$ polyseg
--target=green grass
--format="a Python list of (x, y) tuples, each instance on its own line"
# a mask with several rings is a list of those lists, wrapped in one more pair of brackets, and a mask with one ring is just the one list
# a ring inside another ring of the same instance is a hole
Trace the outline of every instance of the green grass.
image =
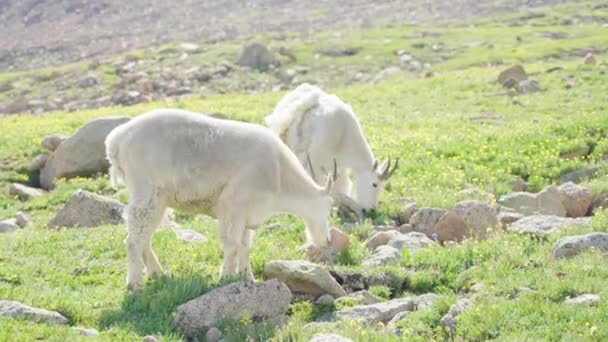
[[(329, 33), (317, 34), (310, 44), (290, 35), (285, 43), (303, 57), (296, 64), (310, 66), (312, 75), (325, 71), (328, 80), (337, 74), (337, 85), (358, 70), (379, 70), (396, 59), (395, 49), (403, 49), (422, 59), (432, 56), (429, 46), (418, 51), (411, 48), (416, 33), (435, 29), (441, 36), (425, 38), (428, 46), (441, 42), (451, 58), (432, 67), (439, 74), (427, 79), (405, 72), (375, 84), (360, 84), (330, 89), (352, 105), (378, 158), (399, 157), (401, 167), (383, 190), (378, 216), (350, 229), (351, 247), (338, 258), (337, 270), (389, 273), (392, 281), (372, 287), (369, 291), (384, 299), (431, 292), (439, 293), (440, 299), (433, 307), (410, 314), (399, 324), (408, 340), (552, 340), (604, 340), (608, 338), (608, 269), (605, 256), (592, 251), (567, 260), (551, 260), (550, 249), (561, 235), (608, 230), (608, 212), (598, 213), (591, 228), (573, 228), (540, 240), (496, 231), (485, 241), (470, 240), (452, 248), (435, 248), (404, 256), (398, 265), (365, 269), (360, 264), (369, 254), (362, 244), (374, 224), (386, 223), (399, 212), (402, 197), (416, 197), (419, 206), (449, 207), (461, 199), (458, 191), (473, 187), (500, 196), (508, 191), (507, 182), (516, 177), (524, 178), (535, 192), (554, 182), (563, 173), (591, 166), (600, 166), (600, 177), (585, 183), (597, 197), (608, 190), (608, 178), (604, 175), (608, 150), (608, 89), (606, 65), (587, 66), (571, 54), (574, 50), (594, 47), (606, 50), (606, 29), (595, 23), (563, 28), (555, 25), (562, 18), (586, 14), (606, 16), (606, 10), (594, 10), (592, 1), (574, 8), (570, 5), (538, 10), (548, 15), (530, 20), (528, 26), (508, 27), (508, 21), (518, 16), (506, 16), (493, 20), (480, 20), (474, 28), (454, 23), (447, 26), (387, 28), (344, 33), (340, 39)], [(110, 188), (107, 176), (94, 179), (75, 179), (59, 183), (56, 190), (41, 198), (23, 202), (8, 197), (6, 189), (11, 182), (27, 180), (27, 163), (41, 151), (40, 140), (50, 133), (70, 133), (92, 118), (111, 115), (135, 115), (160, 106), (223, 112), (238, 120), (260, 123), (284, 93), (274, 92), (257, 95), (227, 94), (118, 108), (51, 113), (40, 116), (7, 116), (0, 120), (0, 219), (11, 217), (19, 209), (31, 214), (35, 223), (29, 228), (0, 236), (0, 297), (62, 312), (73, 325), (99, 329), (101, 341), (136, 340), (153, 333), (168, 342), (184, 339), (171, 324), (176, 306), (221, 284), (217, 278), (222, 254), (213, 219), (180, 214), (176, 218), (183, 226), (205, 233), (210, 239), (202, 246), (179, 241), (166, 229), (156, 234), (152, 243), (168, 275), (147, 285), (142, 291), (128, 294), (125, 288), (126, 251), (124, 226), (109, 226), (91, 229), (47, 229), (46, 222), (76, 189), (85, 189), (124, 200), (124, 196)], [(230, 340), (265, 339), (305, 341), (319, 330), (332, 331), (359, 341), (399, 340), (379, 327), (362, 327), (352, 322), (336, 323), (324, 328), (302, 328), (335, 307), (318, 307), (304, 300), (291, 304), (289, 324), (274, 330), (245, 320), (225, 323), (221, 328)], [(284, 228), (271, 231), (258, 231), (251, 256), (254, 274), (261, 279), (264, 263), (277, 259), (300, 259), (305, 256), (296, 249), (305, 241), (302, 223), (292, 216), (279, 216), (270, 220)], [(69, 327), (52, 326), (21, 320), (0, 319), (0, 341), (31, 340), (71, 341), (85, 339)], [(497, 94), (504, 90), (493, 81), (505, 66), (487, 66), (501, 59), (506, 64), (520, 62), (541, 86), (541, 92), (513, 97)], [(486, 285), (473, 307), (459, 318), (459, 327), (451, 337), (439, 324), (439, 319), (459, 297), (477, 282)], [(357, 56), (334, 59), (313, 57), (319, 48), (336, 45), (364, 47)], [(226, 58), (237, 51), (238, 41), (206, 46), (196, 57)], [(597, 307), (569, 307), (562, 304), (563, 299), (583, 293), (597, 293), (603, 298)], [(549, 42), (535, 33), (565, 31), (569, 37)], [(590, 154), (570, 160), (562, 155), (588, 145)], [(464, 47), (474, 40), (491, 42), (493, 46)], [(543, 71), (557, 64), (565, 69), (548, 74)], [(99, 70), (112, 80), (112, 70), (102, 65)], [(470, 120), (488, 113), (500, 119)], [(0, 80), (19, 78), (24, 74), (0, 75)], [(566, 79), (576, 79), (573, 89), (565, 89)], [(253, 74), (253, 84), (268, 75)], [(526, 286), (534, 292), (517, 291)], [(147, 54), (136, 50), (137, 57)]]

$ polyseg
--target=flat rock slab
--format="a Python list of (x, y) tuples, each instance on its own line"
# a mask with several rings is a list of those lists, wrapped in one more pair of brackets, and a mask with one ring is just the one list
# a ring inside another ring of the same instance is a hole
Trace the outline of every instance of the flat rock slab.
[(35, 188), (22, 184), (16, 183), (12, 183), (9, 188), (9, 195), (16, 196), (19, 200), (24, 201), (28, 200), (28, 199), (42, 196), (45, 192), (44, 190)]
[(587, 217), (583, 218), (569, 218), (547, 215), (535, 215), (522, 218), (512, 224), (508, 229), (508, 231), (518, 233), (525, 233), (539, 235), (545, 235), (550, 234), (562, 228), (574, 226), (586, 226), (590, 225), (590, 218)]
[(583, 235), (569, 236), (564, 237), (558, 240), (554, 246), (552, 252), (552, 256), (555, 258), (562, 258), (574, 256), (590, 249), (596, 249), (603, 252), (608, 252), (608, 234), (601, 232), (592, 233)]
[(584, 294), (579, 296), (565, 300), (563, 304), (570, 305), (581, 305), (592, 306), (597, 304), (600, 300), (600, 296), (595, 294)]
[(288, 309), (292, 296), (291, 292), (286, 285), (276, 279), (272, 279), (267, 281), (258, 283), (234, 283), (221, 287), (212, 290), (202, 296), (182, 304), (177, 308), (174, 323), (177, 328), (188, 336), (194, 336), (199, 333), (204, 333), (222, 321), (229, 320), (239, 320), (246, 316), (257, 322), (270, 320), (284, 316)]
[(264, 270), (264, 276), (267, 278), (276, 278), (285, 283), (292, 292), (310, 295), (317, 297), (326, 294), (330, 294), (336, 298), (346, 295), (346, 293), (340, 285), (331, 275), (328, 270), (316, 264), (307, 261), (299, 260), (277, 260), (266, 264)]
[(68, 324), (68, 319), (59, 313), (57, 312), (39, 308), (31, 307), (16, 301), (4, 300), (0, 300), (0, 317), (19, 318), (23, 318), (53, 324)]

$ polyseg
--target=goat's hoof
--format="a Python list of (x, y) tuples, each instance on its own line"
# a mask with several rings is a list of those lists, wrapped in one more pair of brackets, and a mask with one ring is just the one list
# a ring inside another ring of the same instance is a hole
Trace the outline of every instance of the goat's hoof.
[(151, 272), (148, 276), (153, 279), (158, 279), (164, 276), (164, 272), (161, 270), (162, 271), (157, 271)]

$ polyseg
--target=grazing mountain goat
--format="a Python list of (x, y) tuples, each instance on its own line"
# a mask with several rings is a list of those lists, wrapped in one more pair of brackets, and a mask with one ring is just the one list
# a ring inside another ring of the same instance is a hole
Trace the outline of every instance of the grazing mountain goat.
[(161, 109), (145, 113), (114, 129), (105, 140), (107, 157), (111, 164), (110, 175), (113, 184), (125, 184), (129, 194), (127, 213), (128, 236), (126, 240), (128, 261), (127, 284), (129, 288), (139, 288), (142, 284), (145, 266), (150, 277), (162, 275), (162, 269), (151, 246), (151, 238), (162, 219), (167, 207), (198, 214), (206, 214), (219, 219), (219, 237), (223, 245), (224, 258), (220, 276), (236, 275), (253, 281), (249, 260), (249, 254), (253, 229), (271, 215), (278, 212), (292, 213), (304, 219), (309, 245), (319, 249), (328, 247), (330, 242), (328, 223), (332, 202), (330, 194), (335, 178), (329, 176), (325, 187), (318, 186), (309, 176), (288, 147), (272, 132), (264, 126), (228, 120), (222, 120), (181, 110)]
[[(379, 166), (363, 133), (359, 123), (350, 106), (334, 95), (329, 94), (315, 86), (305, 83), (285, 95), (276, 106), (272, 114), (265, 118), (266, 123), (293, 151), (302, 165), (306, 167), (312, 177), (318, 182), (323, 180), (315, 176), (314, 169), (327, 170), (335, 157), (338, 167), (338, 173), (334, 192), (354, 197), (355, 201), (365, 210), (374, 209), (377, 205), (379, 192), (383, 183), (394, 173), (398, 166), (398, 159), (391, 170), (390, 158)], [(355, 175), (354, 192), (351, 196), (351, 184), (348, 173), (348, 168)]]

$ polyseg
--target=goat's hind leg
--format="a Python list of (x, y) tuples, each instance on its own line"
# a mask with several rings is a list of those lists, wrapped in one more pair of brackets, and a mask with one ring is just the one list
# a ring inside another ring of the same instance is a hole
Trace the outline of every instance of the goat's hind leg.
[(241, 241), (240, 247), (238, 250), (238, 265), (237, 272), (242, 280), (249, 281), (255, 281), (252, 271), (249, 257), (251, 245), (254, 233), (254, 228), (250, 227), (244, 229)]

